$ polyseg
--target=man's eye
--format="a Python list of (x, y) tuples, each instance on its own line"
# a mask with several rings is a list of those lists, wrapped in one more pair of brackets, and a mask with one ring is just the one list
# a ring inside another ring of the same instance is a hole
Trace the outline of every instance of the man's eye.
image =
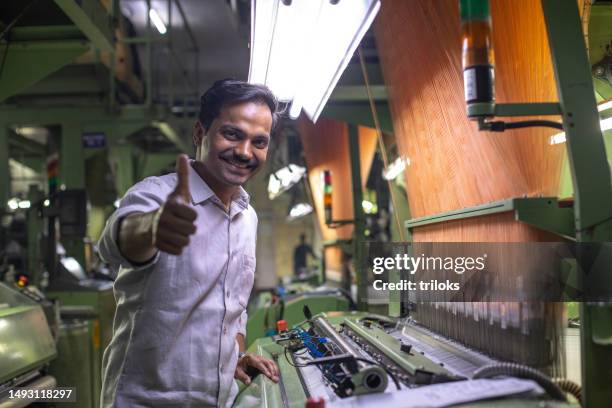
[(268, 141), (265, 139), (259, 139), (254, 141), (253, 140), (253, 145), (257, 147), (258, 148), (264, 148), (268, 146)]
[(228, 138), (234, 139), (238, 137), (237, 133), (235, 131), (227, 130), (229, 131), (224, 131), (224, 135), (227, 139)]

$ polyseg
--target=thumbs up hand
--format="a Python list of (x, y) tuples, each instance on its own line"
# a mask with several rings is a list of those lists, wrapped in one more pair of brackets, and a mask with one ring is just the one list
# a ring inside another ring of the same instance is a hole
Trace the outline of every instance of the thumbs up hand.
[(194, 222), (197, 216), (195, 210), (190, 206), (191, 200), (191, 195), (189, 189), (189, 161), (186, 155), (182, 154), (177, 157), (176, 165), (177, 179), (177, 184), (174, 190), (168, 197), (164, 205), (157, 211), (153, 224), (152, 233), (153, 245), (160, 250), (174, 255), (178, 255), (182, 253), (183, 248), (189, 244), (189, 237), (196, 232), (196, 228)]

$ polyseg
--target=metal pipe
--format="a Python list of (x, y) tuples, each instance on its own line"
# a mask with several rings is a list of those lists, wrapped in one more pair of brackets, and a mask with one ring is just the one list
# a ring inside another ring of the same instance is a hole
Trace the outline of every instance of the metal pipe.
[[(114, 47), (111, 53), (109, 76), (109, 109), (112, 113), (115, 108), (115, 92), (116, 87), (115, 78), (115, 60), (116, 42)], [(119, 0), (113, 0), (111, 3), (111, 8), (110, 12), (113, 25), (113, 30), (115, 30), (117, 26), (118, 17), (116, 16), (121, 14), (119, 12)]]
[(152, 45), (151, 22), (150, 12), (151, 10), (151, 0), (146, 0), (147, 8), (147, 31), (146, 54), (147, 65), (146, 84), (146, 106), (150, 107), (152, 103)]
[(177, 8), (183, 20), (184, 26), (184, 28), (186, 31), (191, 40), (193, 46), (195, 50), (198, 50), (197, 42), (196, 41), (187, 19), (183, 9), (179, 1), (176, 1)]
[(365, 240), (365, 217), (362, 206), (363, 198), (359, 140), (358, 127), (349, 123), (348, 128), (349, 137), (348, 137), (350, 157), (353, 199), (353, 218), (354, 222), (353, 255), (354, 269), (356, 273), (358, 292), (358, 297), (357, 301), (359, 310), (365, 310), (367, 307), (367, 292), (368, 290), (366, 270), (363, 268), (361, 243)]
[[(170, 51), (172, 47), (172, 0), (167, 0), (168, 25), (167, 30), (168, 39), (166, 49), (167, 54), (170, 55)], [(170, 110), (174, 105), (174, 71), (172, 66), (169, 66), (168, 85), (168, 93), (169, 105)]]
[[(320, 315), (312, 318), (311, 321), (317, 333), (331, 340), (344, 354), (348, 354), (356, 358), (364, 358), (344, 339), (340, 335), (333, 327), (325, 318), (326, 317)], [(358, 365), (363, 366), (365, 363), (358, 361)]]
[(356, 388), (354, 393), (358, 394), (376, 392), (382, 392), (387, 388), (388, 380), (387, 374), (381, 366), (368, 363), (366, 358), (344, 339), (322, 315), (312, 317), (311, 322), (318, 334), (326, 337), (340, 349), (342, 354), (347, 354), (353, 357), (357, 365), (357, 371), (351, 373), (351, 379)]

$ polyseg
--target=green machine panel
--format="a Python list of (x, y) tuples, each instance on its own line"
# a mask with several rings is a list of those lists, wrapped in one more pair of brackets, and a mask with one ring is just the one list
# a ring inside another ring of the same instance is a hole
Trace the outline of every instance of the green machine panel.
[(285, 295), (281, 296), (268, 292), (261, 293), (251, 304), (248, 312), (249, 318), (247, 325), (247, 346), (257, 339), (276, 333), (276, 321), (285, 320), (289, 327), (304, 320), (303, 309), (306, 304), (315, 313), (334, 311), (348, 311), (351, 306), (351, 301), (339, 291), (334, 289), (318, 290), (307, 284), (295, 284), (288, 287)]

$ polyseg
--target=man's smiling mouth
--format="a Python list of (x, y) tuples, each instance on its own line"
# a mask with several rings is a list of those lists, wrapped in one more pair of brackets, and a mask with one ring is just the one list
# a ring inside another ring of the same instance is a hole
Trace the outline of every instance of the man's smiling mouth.
[(224, 158), (222, 157), (221, 159), (232, 166), (242, 170), (252, 170), (253, 166), (245, 163), (241, 163), (233, 160)]

